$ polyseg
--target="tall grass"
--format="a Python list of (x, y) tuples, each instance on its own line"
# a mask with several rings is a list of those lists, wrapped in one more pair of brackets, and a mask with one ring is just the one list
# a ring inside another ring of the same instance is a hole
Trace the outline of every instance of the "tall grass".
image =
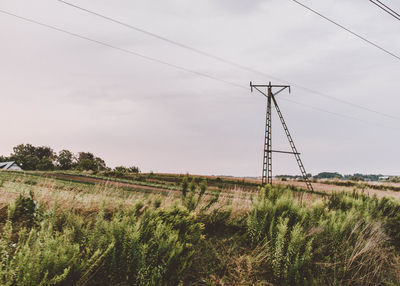
[(306, 207), (293, 200), (292, 194), (288, 191), (282, 191), (270, 188), (262, 191), (255, 203), (254, 208), (248, 217), (247, 226), (249, 237), (254, 244), (263, 245), (267, 257), (265, 265), (276, 284), (289, 285), (322, 284), (327, 285), (390, 285), (397, 282), (399, 266), (393, 253), (397, 244), (398, 230), (388, 229), (398, 217), (397, 211), (399, 204), (387, 199), (371, 199), (365, 196), (343, 194), (338, 194), (325, 201)]
[[(37, 211), (42, 213), (36, 216), (36, 226), (21, 225), (21, 221), (9, 219), (0, 238), (0, 285), (74, 285), (115, 285), (123, 283), (127, 285), (178, 285), (182, 278), (182, 273), (190, 264), (190, 259), (193, 254), (193, 245), (198, 244), (201, 239), (202, 224), (195, 222), (194, 216), (181, 207), (176, 206), (162, 210), (147, 210), (141, 216), (136, 208), (116, 213), (109, 220), (104, 217), (104, 213), (100, 212), (94, 221), (86, 221), (80, 216), (72, 213), (60, 212), (55, 209), (51, 211)], [(14, 217), (19, 213), (25, 201), (31, 199), (22, 197), (17, 200), (14, 209)]]
[(370, 197), (357, 193), (337, 193), (322, 200), (299, 203), (299, 190), (280, 187), (267, 187), (251, 198), (222, 196), (218, 190), (209, 191), (205, 181), (184, 179), (180, 188), (182, 192), (180, 197), (145, 194), (133, 194), (117, 188), (110, 188), (104, 185), (85, 185), (13, 175), (3, 178), (2, 192), (14, 194), (15, 199), (8, 207), (8, 217), (0, 220), (0, 285), (270, 285), (399, 285), (400, 223), (400, 203), (393, 199)]

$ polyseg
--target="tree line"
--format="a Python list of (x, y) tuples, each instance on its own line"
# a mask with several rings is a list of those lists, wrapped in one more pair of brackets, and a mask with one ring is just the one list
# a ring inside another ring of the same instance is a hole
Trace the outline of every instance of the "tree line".
[[(103, 159), (94, 155), (92, 152), (79, 152), (76, 154), (66, 149), (62, 150), (57, 153), (49, 146), (34, 146), (31, 144), (19, 144), (13, 148), (13, 152), (8, 156), (0, 156), (0, 162), (14, 161), (24, 170), (41, 170), (45, 171), (58, 169), (59, 170), (80, 170), (103, 171), (110, 170)], [(128, 168), (121, 166), (114, 168), (119, 171), (139, 172), (139, 168), (133, 167)]]

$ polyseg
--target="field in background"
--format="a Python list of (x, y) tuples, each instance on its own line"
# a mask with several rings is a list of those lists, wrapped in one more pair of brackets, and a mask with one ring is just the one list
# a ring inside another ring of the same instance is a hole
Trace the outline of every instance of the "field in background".
[(334, 181), (314, 183), (317, 192), (310, 194), (301, 181), (274, 181), (282, 186), (260, 188), (259, 181), (250, 179), (209, 176), (205, 177), (169, 174), (139, 174), (107, 172), (96, 173), (55, 172), (0, 172), (0, 285), (257, 285), (400, 285), (400, 202), (396, 199), (398, 192), (395, 185)]
[[(20, 194), (27, 194), (28, 190), (35, 190), (40, 199), (49, 203), (56, 201), (72, 208), (96, 209), (103, 203), (112, 208), (116, 208), (120, 205), (128, 205), (139, 198), (150, 197), (154, 195), (160, 195), (172, 201), (181, 196), (181, 182), (184, 177), (189, 176), (198, 183), (206, 178), (208, 186), (207, 194), (212, 194), (219, 190), (221, 199), (234, 201), (243, 208), (251, 202), (250, 198), (256, 194), (261, 186), (261, 181), (257, 179), (216, 176), (204, 176), (184, 174), (163, 174), (155, 173), (133, 174), (117, 174), (107, 172), (95, 174), (90, 172), (60, 171), (43, 172), (39, 171), (18, 172), (1, 172), (1, 178), (0, 206), (10, 203)], [(305, 187), (304, 182), (296, 180), (288, 180), (274, 179), (273, 184), (290, 187), (300, 197), (306, 202), (312, 202), (332, 193), (344, 191), (350, 193), (356, 190), (370, 196), (400, 198), (400, 183), (343, 181), (333, 180), (321, 180), (313, 182), (315, 193), (310, 193)]]

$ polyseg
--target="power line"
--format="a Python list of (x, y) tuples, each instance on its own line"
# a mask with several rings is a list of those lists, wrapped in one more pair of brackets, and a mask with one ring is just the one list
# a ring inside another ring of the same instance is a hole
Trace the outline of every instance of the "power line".
[(321, 92), (302, 86), (294, 84), (293, 85), (298, 87), (299, 88), (314, 94), (345, 104), (368, 112), (378, 114), (376, 115), (384, 116), (384, 117), (396, 120), (400, 120), (400, 117), (385, 113), (368, 108), (345, 100), (325, 94), (322, 94)]
[(313, 9), (300, 2), (296, 0), (290, 0), (301, 6), (317, 15), (330, 22), (340, 28), (355, 36), (360, 39), (369, 44), (393, 57), (398, 60), (400, 60), (400, 56), (386, 49), (375, 43), (345, 27), (337, 22), (334, 21)]
[[(71, 3), (61, 0), (54, 0), (69, 6), (70, 6), (107, 20), (126, 27), (147, 35), (169, 43), (196, 53), (213, 59), (236, 67), (250, 72), (256, 73), (260, 73), (260, 72), (251, 68), (229, 60), (223, 58), (190, 46), (170, 39), (160, 35), (126, 23), (120, 21), (98, 13), (93, 11)], [(281, 81), (281, 80), (273, 77), (269, 75), (266, 75), (274, 79)]]
[[(183, 71), (194, 74), (217, 81), (230, 85), (234, 87), (247, 90), (248, 88), (244, 86), (221, 79), (215, 77), (207, 74), (195, 71), (173, 64), (151, 57), (140, 54), (133, 51), (122, 48), (97, 40), (75, 33), (53, 26), (32, 19), (17, 15), (13, 13), (0, 9), (0, 13), (6, 14), (6, 15), (14, 17), (21, 20), (41, 26), (50, 29), (72, 36), (81, 39), (91, 42), (113, 49), (133, 55), (140, 57), (144, 59), (164, 65)], [(354, 117), (332, 112), (327, 110), (303, 103), (284, 98), (281, 98), (282, 100), (294, 103), (295, 104), (306, 107), (326, 113), (345, 118), (360, 121), (371, 125), (371, 123)]]
[(370, 126), (373, 124), (377, 126), (384, 127), (394, 130), (399, 131), (400, 129), (400, 128), (396, 128), (381, 124), (377, 124), (376, 122), (370, 122), (366, 120), (360, 119), (359, 118), (344, 114), (334, 112), (318, 107), (300, 102), (285, 98), (281, 97), (280, 100), (286, 101), (306, 108), (315, 110), (319, 112), (326, 113), (334, 116), (352, 120), (355, 121), (366, 124), (366, 125)]
[(400, 118), (393, 115), (371, 109), (333, 96), (328, 95), (323, 93), (306, 87), (271, 75), (235, 62), (228, 60), (216, 55), (209, 53), (188, 45), (170, 39), (163, 36), (130, 24), (128, 24), (118, 20), (99, 13), (82, 7), (63, 0), (54, 0), (61, 3), (85, 12), (91, 14), (109, 21), (123, 26), (136, 31), (158, 39), (179, 47), (193, 52), (215, 60), (219, 61), (245, 71), (250, 72), (271, 78), (280, 82), (292, 85), (309, 92), (319, 96), (324, 97), (330, 100), (336, 101), (362, 110), (380, 115), (391, 119), (400, 120)]
[(374, 0), (368, 0), (372, 3), (387, 13), (395, 18), (395, 19), (400, 20), (400, 14), (399, 14), (395, 11), (380, 1), (378, 0), (372, 1)]
[(244, 86), (221, 79), (208, 74), (196, 71), (180, 66), (152, 57), (141, 54), (134, 51), (118, 47), (111, 44), (94, 39), (72, 32), (63, 29), (31, 19), (14, 14), (0, 9), (0, 13), (6, 14), (20, 19), (25, 21), (39, 25), (50, 29), (58, 31), (71, 36), (85, 40), (104, 46), (133, 55), (154, 62), (174, 68), (183, 71), (207, 78), (217, 81), (222, 82), (226, 84), (248, 90)]

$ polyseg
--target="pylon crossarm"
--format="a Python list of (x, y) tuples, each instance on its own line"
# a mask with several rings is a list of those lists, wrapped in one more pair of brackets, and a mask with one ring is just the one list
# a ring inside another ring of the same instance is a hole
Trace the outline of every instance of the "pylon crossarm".
[(290, 91), (290, 87), (286, 86), (282, 88), (278, 91), (273, 94), (273, 96), (275, 96), (287, 88), (289, 88), (289, 93)]

